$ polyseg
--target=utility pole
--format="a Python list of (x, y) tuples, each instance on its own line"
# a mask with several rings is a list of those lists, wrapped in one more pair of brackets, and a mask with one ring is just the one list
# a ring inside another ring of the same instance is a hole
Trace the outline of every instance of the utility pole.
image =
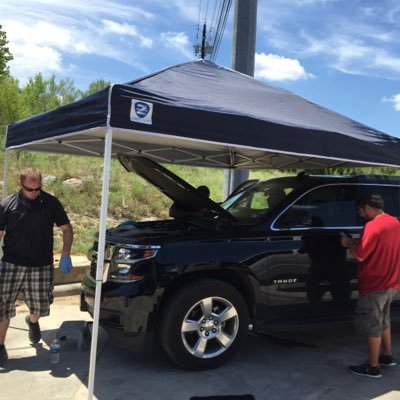
[(201, 57), (204, 61), (206, 53), (206, 24), (205, 21), (203, 27), (202, 40), (201, 53)]
[(213, 50), (213, 48), (209, 43), (207, 40), (206, 29), (206, 22), (204, 22), (203, 27), (202, 34), (201, 45), (197, 43), (193, 46), (194, 48), (194, 52), (197, 57), (199, 54), (203, 61), (208, 54), (212, 54)]
[[(235, 0), (235, 11), (234, 16), (233, 39), (232, 62), (232, 69), (250, 76), (254, 76), (254, 63), (255, 55), (256, 33), (257, 9), (257, 0)], [(224, 174), (224, 183), (223, 198), (226, 198), (238, 184), (248, 179), (248, 170), (241, 170), (225, 169)], [(244, 130), (243, 135), (248, 134)]]

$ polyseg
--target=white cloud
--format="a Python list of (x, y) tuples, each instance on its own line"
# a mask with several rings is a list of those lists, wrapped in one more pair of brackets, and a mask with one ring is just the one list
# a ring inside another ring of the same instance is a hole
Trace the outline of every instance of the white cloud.
[(349, 68), (353, 64), (365, 59), (370, 53), (370, 49), (363, 45), (354, 41), (348, 41), (347, 38), (338, 38), (337, 40), (333, 40), (333, 42), (327, 49), (326, 47), (326, 52), (332, 54), (336, 60), (334, 64), (338, 70), (345, 70)]
[(400, 72), (400, 57), (396, 57), (392, 55), (388, 54), (384, 51), (376, 51), (375, 55), (372, 61), (372, 66), (379, 68), (384, 68), (392, 71), (397, 73), (399, 76)]
[(277, 55), (264, 53), (258, 54), (256, 52), (255, 59), (255, 77), (272, 81), (290, 81), (302, 79), (306, 79), (314, 77), (311, 73), (307, 73), (304, 68), (297, 59), (292, 59)]
[(121, 24), (108, 20), (103, 20), (101, 25), (92, 23), (86, 20), (81, 21), (79, 26), (73, 24), (53, 22), (41, 21), (29, 24), (19, 21), (8, 19), (2, 27), (6, 30), (10, 49), (15, 59), (9, 64), (12, 75), (18, 78), (22, 84), (26, 83), (27, 79), (39, 72), (46, 74), (56, 74), (67, 75), (73, 67), (64, 61), (66, 56), (96, 55), (113, 59), (126, 63), (135, 63), (133, 56), (124, 54), (134, 47), (134, 42), (124, 46), (115, 46), (115, 42), (125, 37), (134, 39), (140, 48), (152, 48), (153, 40), (138, 33), (136, 27), (125, 23)]
[(79, 45), (79, 41), (74, 43), (71, 36), (68, 31), (61, 29), (57, 29), (55, 26), (45, 22), (39, 22), (34, 25), (29, 27), (18, 21), (8, 21), (6, 26), (10, 49), (14, 58), (10, 63), (10, 68), (13, 76), (16, 76), (22, 83), (26, 83), (27, 79), (39, 72), (46, 74), (52, 74), (66, 71), (71, 67), (63, 66), (63, 60), (62, 51), (69, 47), (72, 50), (75, 46)]
[(161, 35), (161, 40), (165, 47), (177, 50), (184, 55), (189, 59), (193, 58), (193, 54), (192, 45), (190, 42), (189, 37), (183, 32), (162, 32)]
[(12, 20), (7, 22), (7, 34), (10, 41), (18, 43), (34, 43), (38, 45), (53, 45), (57, 44), (58, 47), (62, 49), (68, 48), (71, 44), (72, 40), (72, 36), (70, 31), (59, 26), (42, 21), (40, 21), (32, 25), (28, 26), (19, 21)]
[(130, 25), (126, 23), (121, 24), (110, 20), (104, 19), (102, 21), (103, 27), (102, 32), (111, 33), (116, 33), (120, 35), (127, 35), (135, 37), (139, 36), (138, 35), (137, 28), (134, 26)]
[(303, 49), (296, 52), (304, 58), (313, 57), (333, 68), (344, 73), (363, 76), (371, 76), (380, 77), (388, 79), (398, 79), (400, 76), (400, 59), (395, 52), (391, 51), (385, 44), (391, 41), (392, 34), (380, 35), (373, 35), (372, 31), (365, 32), (365, 37), (373, 38), (376, 40), (363, 40), (366, 38), (351, 36), (348, 32), (345, 34), (337, 34), (330, 36), (325, 39), (316, 38), (309, 35), (303, 34), (302, 37), (305, 43)]
[(365, 76), (371, 76), (380, 77), (388, 79), (398, 79), (400, 76), (400, 57), (397, 57), (389, 53), (384, 49), (349, 43), (343, 44), (343, 43), (332, 47), (329, 52), (334, 60), (332, 64), (335, 68), (343, 72)]
[[(45, 75), (57, 73), (62, 71), (66, 68), (62, 64), (63, 59), (61, 53), (49, 47), (43, 46), (40, 47), (33, 44), (26, 44), (24, 45), (15, 46), (13, 50), (14, 59), (10, 63), (10, 67), (12, 74), (20, 79), (21, 83), (25, 84), (28, 78), (39, 72)], [(33, 74), (32, 71), (36, 71)]]
[[(93, 0), (86, 2), (79, 0), (62, 1), (58, 0), (20, 0), (17, 7), (12, 0), (2, 0), (0, 4), (1, 23), (9, 41), (9, 46), (14, 58), (10, 65), (12, 75), (19, 79), (22, 84), (37, 73), (41, 71), (44, 75), (55, 74), (61, 76), (66, 75), (73, 69), (83, 72), (85, 68), (77, 66), (81, 63), (82, 56), (95, 56), (115, 60), (138, 68), (138, 63), (143, 57), (138, 50), (152, 48), (154, 43), (151, 37), (152, 25), (149, 21), (153, 21), (155, 17), (153, 13), (144, 10), (138, 6), (103, 0)], [(18, 13), (14, 12), (18, 6)], [(86, 57), (84, 62), (89, 61)]]
[(389, 98), (385, 97), (381, 100), (384, 102), (388, 102), (393, 103), (394, 108), (396, 111), (400, 111), (400, 93), (397, 94)]
[(117, 22), (104, 19), (102, 22), (104, 30), (102, 30), (102, 34), (115, 34), (125, 36), (130, 36), (139, 39), (139, 43), (141, 47), (151, 48), (153, 44), (153, 40), (138, 33), (137, 27), (126, 23), (121, 24)]

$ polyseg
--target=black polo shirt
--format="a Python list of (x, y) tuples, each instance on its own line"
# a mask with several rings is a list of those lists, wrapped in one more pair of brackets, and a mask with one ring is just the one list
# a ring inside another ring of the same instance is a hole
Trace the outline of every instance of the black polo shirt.
[(53, 227), (55, 223), (58, 226), (64, 225), (70, 222), (66, 213), (63, 207), (57, 198), (41, 190), (39, 195), (35, 200), (31, 201), (24, 199), (21, 192), (16, 193), (6, 198), (0, 205), (0, 230), (5, 231), (2, 260), (13, 264), (31, 267), (38, 267), (53, 264)]

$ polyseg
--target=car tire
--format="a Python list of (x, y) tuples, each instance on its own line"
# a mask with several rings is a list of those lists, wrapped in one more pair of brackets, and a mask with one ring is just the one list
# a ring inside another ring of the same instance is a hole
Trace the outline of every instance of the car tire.
[(167, 354), (176, 364), (185, 369), (198, 370), (213, 368), (224, 362), (238, 350), (247, 335), (249, 320), (249, 314), (246, 302), (236, 288), (222, 281), (214, 279), (204, 279), (189, 284), (181, 288), (168, 302), (162, 312), (160, 332), (160, 340), (163, 348)]

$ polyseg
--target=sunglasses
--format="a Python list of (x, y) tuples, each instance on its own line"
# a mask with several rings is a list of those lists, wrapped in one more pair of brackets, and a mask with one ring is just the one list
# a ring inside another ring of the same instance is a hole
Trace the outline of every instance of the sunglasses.
[(29, 188), (25, 186), (25, 185), (21, 183), (22, 186), (25, 191), (30, 192), (38, 192), (43, 188), (40, 186), (37, 188)]

